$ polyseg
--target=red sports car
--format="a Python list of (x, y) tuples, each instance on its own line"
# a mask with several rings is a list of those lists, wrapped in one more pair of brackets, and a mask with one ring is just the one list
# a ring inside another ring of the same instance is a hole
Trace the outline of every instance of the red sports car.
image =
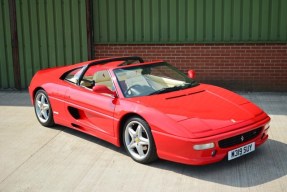
[(187, 76), (176, 68), (163, 61), (144, 62), (141, 57), (122, 57), (89, 61), (73, 65), (41, 70), (35, 74), (29, 87), (30, 96), (35, 109), (36, 116), (41, 124), (48, 127), (58, 124), (78, 130), (105, 140), (117, 146), (123, 145), (131, 158), (140, 163), (149, 163), (159, 158), (186, 164), (201, 165), (217, 162), (225, 158), (231, 160), (251, 152), (267, 140), (270, 119), (268, 115), (254, 104), (242, 97), (225, 89), (210, 85), (199, 83), (194, 80), (194, 73), (191, 69)]

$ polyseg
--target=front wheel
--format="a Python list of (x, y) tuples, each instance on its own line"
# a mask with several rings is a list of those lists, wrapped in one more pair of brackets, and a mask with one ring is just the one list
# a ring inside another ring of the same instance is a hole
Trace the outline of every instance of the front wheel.
[(54, 121), (53, 118), (52, 109), (47, 93), (43, 90), (38, 90), (35, 95), (34, 104), (35, 113), (38, 120), (43, 126), (50, 127), (54, 125)]
[(134, 160), (140, 163), (146, 164), (151, 162), (157, 159), (156, 149), (152, 134), (149, 126), (146, 121), (138, 117), (133, 117), (128, 120), (125, 124), (123, 132), (123, 142), (126, 150), (132, 158)]

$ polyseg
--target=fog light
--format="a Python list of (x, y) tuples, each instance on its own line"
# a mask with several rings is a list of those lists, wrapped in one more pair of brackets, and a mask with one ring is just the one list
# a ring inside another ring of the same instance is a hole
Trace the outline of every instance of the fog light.
[(193, 146), (194, 150), (203, 150), (207, 149), (214, 148), (215, 144), (214, 146), (214, 143), (205, 143), (207, 144), (203, 144), (195, 145)]

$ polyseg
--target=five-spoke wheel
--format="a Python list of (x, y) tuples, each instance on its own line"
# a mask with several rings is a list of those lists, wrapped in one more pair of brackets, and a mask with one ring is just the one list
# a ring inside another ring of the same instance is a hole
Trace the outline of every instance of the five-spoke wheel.
[(35, 111), (37, 118), (42, 125), (45, 126), (50, 126), (54, 125), (54, 122), (52, 113), (52, 109), (47, 95), (45, 91), (43, 90), (39, 90), (35, 95), (34, 105)]
[(141, 163), (148, 163), (156, 159), (157, 158), (155, 144), (151, 133), (150, 128), (146, 122), (142, 119), (138, 117), (134, 117), (129, 119), (126, 123), (124, 127), (123, 136), (123, 142), (125, 147), (127, 151), (134, 160)]

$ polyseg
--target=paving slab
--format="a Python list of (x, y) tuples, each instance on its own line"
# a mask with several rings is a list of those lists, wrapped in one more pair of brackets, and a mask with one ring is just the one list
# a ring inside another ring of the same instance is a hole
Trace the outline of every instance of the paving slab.
[(147, 166), (135, 162), (126, 155), (125, 151), (97, 138), (60, 126), (51, 129), (43, 127), (39, 124), (34, 114), (34, 110), (30, 103), (28, 92), (6, 91), (0, 91), (0, 191), (54, 191), (113, 191), (136, 192), (147, 191), (211, 191), (215, 192), (230, 191), (246, 192), (267, 191), (277, 192), (287, 191), (287, 93), (252, 93), (240, 92), (241, 95), (254, 102), (266, 111), (272, 118), (269, 134), (270, 138), (265, 145), (258, 148), (255, 152), (229, 162), (225, 161), (205, 166), (191, 166), (160, 160)]

